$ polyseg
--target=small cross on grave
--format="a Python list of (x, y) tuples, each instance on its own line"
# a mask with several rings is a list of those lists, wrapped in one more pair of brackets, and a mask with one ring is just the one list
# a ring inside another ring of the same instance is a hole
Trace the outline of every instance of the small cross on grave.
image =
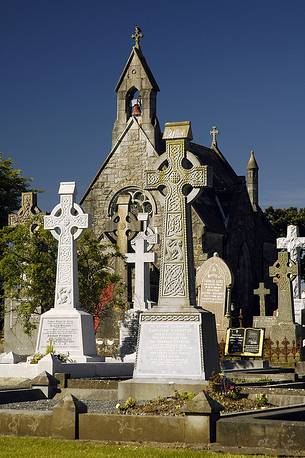
[(290, 259), (298, 265), (299, 272), (293, 282), (293, 297), (297, 299), (301, 298), (301, 284), (300, 265), (300, 261), (301, 249), (305, 249), (305, 237), (299, 237), (299, 230), (298, 226), (292, 225), (287, 225), (287, 236), (282, 238), (277, 238), (277, 249), (286, 249), (290, 255)]
[(211, 130), (210, 129), (210, 134), (212, 138), (212, 146), (217, 146), (217, 136), (219, 133), (219, 132), (216, 126), (213, 126)]
[(131, 38), (135, 40), (135, 47), (139, 49), (140, 47), (140, 41), (144, 36), (140, 27), (139, 26), (135, 26), (135, 34), (134, 32), (131, 36)]
[(270, 294), (270, 289), (265, 288), (264, 283), (262, 282), (259, 283), (259, 288), (253, 290), (254, 294), (259, 296), (260, 314), (260, 316), (264, 316), (266, 315), (265, 306), (265, 296)]
[(151, 229), (147, 228), (147, 224), (148, 214), (144, 213), (139, 213), (138, 218), (139, 220), (144, 222), (144, 230), (138, 233), (136, 237), (131, 241), (131, 245), (135, 253), (126, 253), (126, 262), (135, 264), (135, 279), (133, 303), (133, 307), (134, 311), (142, 311), (148, 309), (148, 302), (150, 298), (150, 275), (149, 264), (156, 262), (156, 253), (148, 251), (153, 247), (154, 244), (158, 243), (158, 234), (153, 233)]
[(81, 207), (74, 202), (74, 197), (76, 193), (76, 187), (74, 182), (61, 182), (59, 190), (60, 198), (60, 202), (53, 210), (50, 215), (44, 217), (44, 228), (51, 230), (52, 235), (58, 240), (58, 250), (55, 297), (54, 307), (60, 307), (79, 308), (78, 275), (76, 252), (76, 240), (81, 234), (83, 229), (89, 227), (89, 220), (88, 215), (83, 213)]
[[(190, 122), (183, 122), (179, 123), (166, 123), (163, 137), (166, 141), (166, 151), (163, 162), (167, 161), (168, 167), (161, 170), (150, 170), (146, 172), (146, 189), (154, 190), (166, 185), (165, 204), (163, 226), (163, 235), (161, 252), (159, 298), (157, 306), (186, 307), (195, 305), (195, 285), (192, 266), (193, 250), (191, 232), (191, 216), (188, 204), (192, 201), (202, 187), (209, 186), (207, 166), (201, 166), (194, 163), (193, 158), (189, 156), (192, 168), (184, 168), (183, 161), (187, 157), (186, 149), (188, 143), (192, 138)], [(188, 185), (194, 189), (186, 197), (183, 191)]]
[(269, 269), (269, 275), (273, 278), (273, 282), (277, 284), (278, 288), (278, 317), (285, 322), (295, 322), (294, 313), (292, 295), (291, 283), (298, 273), (298, 268), (296, 263), (289, 259), (289, 254), (286, 252), (278, 252), (278, 259)]
[(39, 214), (41, 211), (37, 206), (37, 194), (32, 192), (23, 192), (22, 195), (22, 200), (21, 207), (17, 213), (12, 213), (8, 215), (8, 226), (15, 226), (22, 223), (26, 221), (32, 216)]

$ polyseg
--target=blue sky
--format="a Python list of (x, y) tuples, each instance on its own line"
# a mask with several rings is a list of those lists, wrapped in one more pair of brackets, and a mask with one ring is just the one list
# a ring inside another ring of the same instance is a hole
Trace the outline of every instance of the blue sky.
[(76, 181), (81, 197), (111, 147), (111, 134), (116, 108), (115, 86), (133, 45), (130, 36), (136, 24), (141, 26), (145, 36), (142, 42), (142, 49), (161, 90), (158, 96), (158, 115), (161, 126), (167, 121), (192, 120), (194, 142), (210, 145), (210, 126), (217, 125), (220, 131), (219, 145), (224, 155), (239, 175), (244, 175), (251, 147), (255, 152), (260, 169), (260, 204), (264, 207), (271, 204), (276, 207), (294, 206), (305, 207), (305, 154), (304, 141), (305, 99), (305, 0), (216, 0), (208, 2), (204, 0), (131, 1), (125, 0), (0, 0), (0, 107), (0, 150), (6, 157), (10, 156), (25, 175), (34, 178), (33, 185), (46, 191), (39, 196), (39, 207), (49, 211), (57, 204), (58, 181)]

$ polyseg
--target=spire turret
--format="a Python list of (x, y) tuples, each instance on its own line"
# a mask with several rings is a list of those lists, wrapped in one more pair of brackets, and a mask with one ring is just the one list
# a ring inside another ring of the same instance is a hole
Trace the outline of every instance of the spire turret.
[(250, 156), (247, 166), (247, 188), (249, 196), (250, 201), (252, 205), (253, 210), (257, 212), (258, 206), (258, 172), (259, 168), (254, 155), (254, 151), (252, 150), (251, 149)]

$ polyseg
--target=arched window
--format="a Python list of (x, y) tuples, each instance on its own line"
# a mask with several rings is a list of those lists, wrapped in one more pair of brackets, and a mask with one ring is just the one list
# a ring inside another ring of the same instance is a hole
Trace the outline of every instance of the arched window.
[(140, 91), (137, 88), (133, 87), (128, 91), (126, 99), (126, 105), (127, 119), (128, 119), (132, 116), (141, 116), (142, 112), (142, 108), (141, 97)]

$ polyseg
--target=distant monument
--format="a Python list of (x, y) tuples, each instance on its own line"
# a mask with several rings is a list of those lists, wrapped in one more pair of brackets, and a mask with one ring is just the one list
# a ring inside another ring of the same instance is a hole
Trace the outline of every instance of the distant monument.
[(196, 282), (198, 290), (198, 304), (203, 308), (215, 314), (216, 326), (218, 342), (226, 338), (226, 332), (231, 324), (231, 290), (233, 286), (233, 276), (226, 262), (218, 256), (218, 253), (214, 253), (213, 257), (208, 259), (197, 269)]
[[(160, 278), (158, 303), (151, 311), (143, 312), (140, 317), (140, 327), (133, 381), (122, 382), (119, 392), (124, 391), (124, 398), (129, 390), (135, 397), (143, 399), (143, 384), (150, 383), (168, 386), (168, 382), (178, 383), (182, 381), (190, 383), (196, 383), (207, 380), (214, 371), (219, 369), (219, 365), (215, 321), (214, 315), (195, 307), (195, 284), (193, 272), (193, 250), (191, 228), (191, 217), (189, 204), (203, 186), (209, 186), (207, 166), (200, 166), (191, 154), (187, 152), (187, 146), (192, 137), (190, 122), (166, 123), (163, 137), (166, 141), (166, 152), (158, 161), (160, 168), (164, 162), (168, 166), (160, 170), (151, 170), (146, 172), (146, 189), (151, 190), (166, 186), (164, 219), (163, 224), (164, 234), (161, 244)], [(183, 192), (184, 186), (191, 186), (192, 190), (186, 197)], [(192, 166), (186, 169), (183, 165), (186, 157)], [(154, 388), (147, 396), (153, 397)]]
[(273, 265), (269, 267), (269, 275), (273, 278), (273, 282), (278, 286), (278, 307), (276, 316), (266, 316), (254, 317), (253, 322), (254, 327), (265, 328), (265, 337), (270, 339), (274, 342), (278, 341), (282, 342), (285, 336), (292, 345), (292, 340), (296, 341), (296, 339), (302, 335), (302, 327), (295, 322), (292, 292), (292, 282), (298, 273), (298, 266), (289, 257), (288, 252), (279, 252), (277, 261)]
[[(18, 303), (9, 298), (5, 298), (5, 305), (4, 328), (4, 351), (9, 352), (11, 351), (19, 355), (29, 355), (34, 353), (37, 335), (37, 329), (33, 330), (31, 336), (25, 333), (22, 324), (18, 318), (16, 310), (18, 306)], [(21, 206), (17, 213), (12, 213), (8, 215), (8, 225), (14, 227), (27, 222), (34, 216), (41, 215), (41, 223), (43, 214), (37, 205), (37, 194), (33, 192), (24, 192), (21, 196)], [(32, 315), (31, 320), (32, 324), (38, 324), (38, 315)]]
[(54, 307), (41, 315), (36, 348), (36, 352), (44, 353), (49, 342), (51, 342), (56, 353), (69, 354), (70, 358), (77, 362), (97, 361), (101, 360), (96, 353), (96, 346), (92, 315), (80, 310), (78, 284), (78, 276), (76, 246), (76, 240), (84, 229), (89, 226), (88, 215), (83, 213), (81, 207), (74, 202), (76, 191), (75, 182), (61, 182), (59, 187), (60, 203), (55, 207), (50, 215), (44, 217), (44, 228), (51, 230), (52, 235), (58, 240), (58, 253)]
[(263, 282), (259, 282), (259, 287), (253, 291), (254, 295), (257, 295), (259, 298), (259, 315), (262, 316), (266, 316), (266, 311), (265, 296), (269, 295), (270, 293), (270, 289), (266, 288)]

